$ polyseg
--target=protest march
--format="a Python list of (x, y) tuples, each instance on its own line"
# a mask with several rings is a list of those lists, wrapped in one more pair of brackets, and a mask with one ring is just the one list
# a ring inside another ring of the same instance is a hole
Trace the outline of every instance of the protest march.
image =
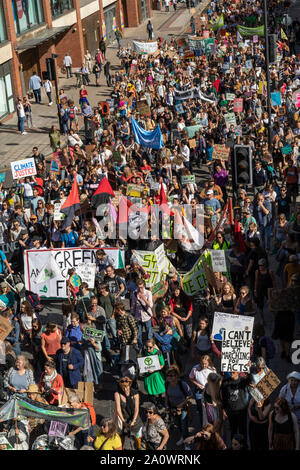
[[(299, 450), (300, 396), (300, 21), (282, 22), (291, 1), (268, 0), (267, 28), (275, 43), (268, 48), (270, 66), (267, 74), (263, 3), (255, 0), (214, 0), (199, 9), (196, 2), (186, 2), (190, 27), (181, 35), (142, 41), (139, 37), (126, 45), (123, 39), (116, 51), (120, 66), (106, 74), (110, 95), (106, 102), (93, 103), (88, 96), (89, 80), (79, 88), (79, 106), (62, 93), (58, 105), (63, 132), (67, 137), (67, 147), (54, 138), (57, 128), (51, 128), (53, 154), (47, 158), (36, 148), (27, 159), (11, 162), (11, 188), (1, 179), (0, 205), (0, 450), (37, 450), (156, 451), (246, 450), (250, 452)], [(78, 117), (83, 115), (83, 128), (79, 130)], [(163, 1), (167, 12), (173, 2)]]

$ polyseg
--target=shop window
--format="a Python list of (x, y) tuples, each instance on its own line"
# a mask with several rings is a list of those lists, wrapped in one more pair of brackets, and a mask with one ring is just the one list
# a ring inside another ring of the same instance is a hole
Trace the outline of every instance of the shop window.
[(7, 40), (7, 34), (5, 18), (3, 6), (3, 0), (0, 0), (0, 43)]
[(66, 13), (74, 8), (73, 0), (50, 0), (50, 5), (51, 9), (52, 17), (53, 18), (57, 17)]
[(14, 19), (16, 34), (19, 35), (35, 27), (40, 24), (44, 21), (42, 5), (42, 0), (12, 0)]
[(15, 108), (13, 93), (12, 80), (11, 74), (10, 61), (0, 65), (0, 120), (8, 114), (13, 112)]

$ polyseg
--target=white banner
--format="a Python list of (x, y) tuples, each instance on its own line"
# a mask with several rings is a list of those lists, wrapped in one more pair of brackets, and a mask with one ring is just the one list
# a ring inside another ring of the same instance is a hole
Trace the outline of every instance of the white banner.
[(140, 358), (137, 358), (138, 364), (140, 371), (141, 374), (149, 372), (154, 372), (160, 370), (161, 366), (160, 364), (158, 355), (154, 355), (152, 356), (148, 356)]
[(157, 41), (151, 42), (143, 42), (133, 41), (133, 46), (136, 52), (140, 53), (141, 52), (145, 52), (151, 54), (155, 53), (158, 48), (158, 46)]
[(239, 315), (220, 312), (214, 312), (214, 318), (212, 332), (213, 337), (215, 341), (222, 341), (222, 336), (224, 329), (233, 330), (252, 330), (253, 326), (254, 318), (249, 316)]
[(225, 251), (223, 250), (211, 250), (210, 252), (212, 260), (212, 268), (214, 272), (226, 272), (227, 270), (225, 254)]
[(36, 167), (35, 163), (34, 158), (26, 158), (28, 159), (11, 162), (11, 166), (12, 174), (13, 179), (18, 179), (23, 178), (28, 176), (32, 176), (36, 175)]
[(143, 267), (150, 276), (149, 278), (145, 280), (147, 288), (152, 287), (160, 281), (165, 278), (169, 271), (170, 262), (165, 254), (164, 249), (164, 245), (162, 244), (153, 252), (137, 250), (133, 250), (133, 256), (137, 258), (138, 264)]
[[(68, 276), (68, 270), (73, 267), (76, 268), (82, 264), (96, 263), (96, 252), (98, 248), (63, 248), (59, 249), (54, 249), (26, 250), (24, 254), (25, 288), (37, 294), (41, 297), (50, 298), (58, 298), (62, 299), (67, 298), (66, 283)], [(124, 251), (114, 248), (104, 248), (105, 253), (109, 255), (115, 269), (120, 269), (124, 267)], [(54, 269), (54, 265), (58, 267), (58, 269)], [(36, 282), (36, 280), (41, 280), (41, 282)]]
[(82, 282), (86, 282), (88, 285), (89, 289), (94, 289), (95, 285), (96, 263), (80, 263), (76, 268), (76, 272), (80, 277)]

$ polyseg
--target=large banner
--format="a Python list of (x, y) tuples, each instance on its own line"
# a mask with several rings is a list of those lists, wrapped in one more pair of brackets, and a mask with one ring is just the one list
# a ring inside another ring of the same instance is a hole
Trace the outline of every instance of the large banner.
[(206, 256), (203, 254), (198, 260), (190, 271), (184, 276), (182, 281), (183, 283), (183, 288), (185, 293), (190, 296), (194, 295), (199, 292), (204, 290), (207, 286), (207, 281), (203, 264), (206, 260)]
[(246, 36), (264, 36), (264, 25), (260, 25), (262, 26), (252, 28), (243, 26), (242, 25), (238, 25), (237, 28), (237, 30), (241, 36), (245, 37)]
[(142, 266), (149, 275), (149, 278), (145, 280), (147, 288), (153, 287), (156, 284), (162, 280), (164, 280), (169, 271), (170, 266), (171, 264), (164, 252), (164, 246), (162, 243), (157, 249), (152, 252), (146, 251), (137, 250), (133, 250), (133, 254), (137, 259), (139, 265)]
[(205, 55), (206, 55), (210, 54), (213, 49), (214, 51), (215, 45), (215, 39), (213, 38), (200, 39), (195, 37), (189, 37), (188, 39), (189, 49), (195, 51), (195, 50), (199, 50)]
[[(96, 264), (96, 252), (99, 248), (62, 248), (60, 249), (54, 249), (26, 250), (24, 254), (24, 262), (25, 284), (26, 289), (38, 294), (41, 298), (58, 298), (62, 299), (67, 298), (66, 281), (68, 277), (68, 269), (75, 268), (83, 264), (91, 263)], [(114, 248), (104, 248), (104, 250), (111, 260), (115, 269), (121, 269), (125, 267), (124, 251)]]
[(153, 42), (143, 42), (133, 41), (133, 46), (136, 52), (141, 53), (141, 52), (145, 52), (151, 54), (152, 54), (157, 51), (158, 47), (157, 41)]
[(162, 134), (159, 125), (152, 131), (147, 131), (141, 127), (133, 117), (131, 119), (132, 130), (133, 130), (135, 142), (145, 147), (155, 149), (161, 149), (164, 145)]

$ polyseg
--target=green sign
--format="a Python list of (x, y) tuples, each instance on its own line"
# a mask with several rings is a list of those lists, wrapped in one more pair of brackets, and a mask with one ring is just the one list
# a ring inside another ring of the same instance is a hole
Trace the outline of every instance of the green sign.
[(181, 181), (182, 185), (186, 185), (190, 183), (195, 183), (195, 175), (185, 175), (181, 176)]
[(87, 340), (90, 339), (98, 340), (98, 341), (102, 342), (105, 335), (104, 331), (102, 330), (100, 330), (87, 326), (84, 331), (84, 333), (83, 338)]

